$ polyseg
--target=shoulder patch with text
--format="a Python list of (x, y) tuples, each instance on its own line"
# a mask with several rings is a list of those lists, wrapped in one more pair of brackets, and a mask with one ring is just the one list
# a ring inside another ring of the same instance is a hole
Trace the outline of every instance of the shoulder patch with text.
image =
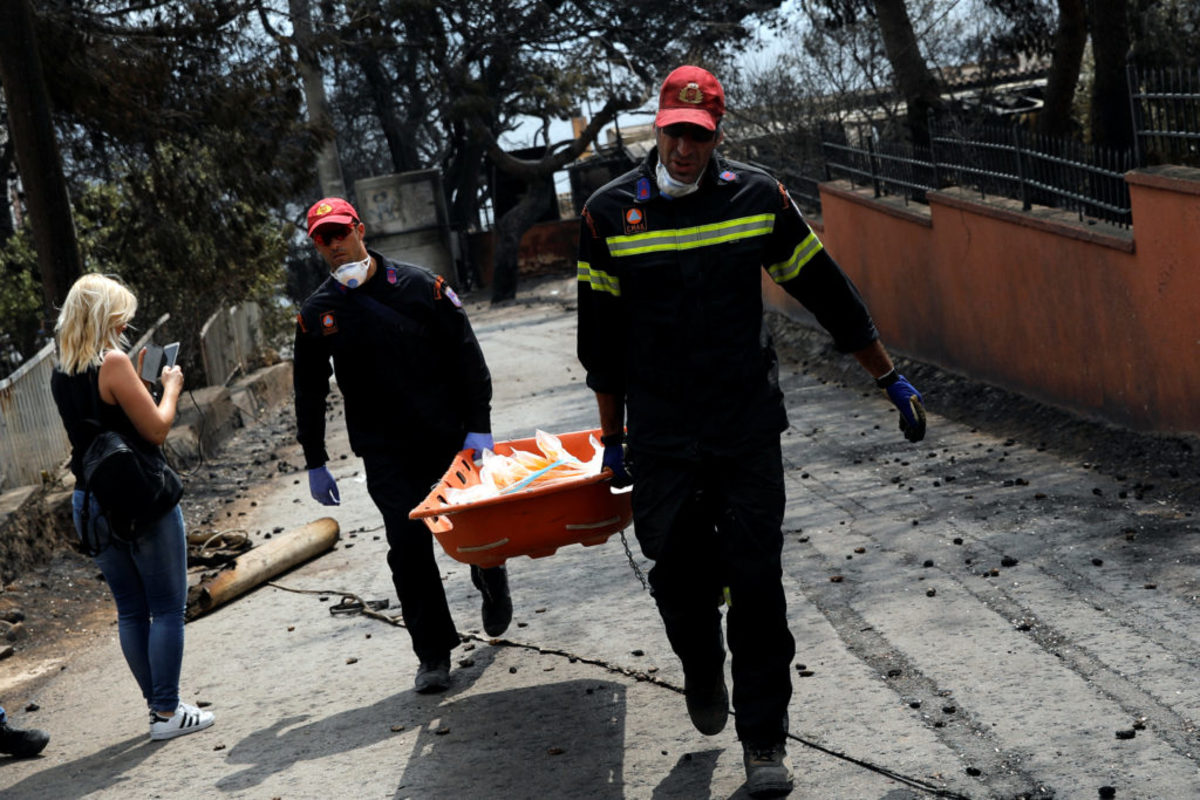
[(641, 208), (633, 207), (624, 210), (622, 216), (623, 220), (624, 232), (629, 234), (647, 231), (647, 223), (645, 210)]

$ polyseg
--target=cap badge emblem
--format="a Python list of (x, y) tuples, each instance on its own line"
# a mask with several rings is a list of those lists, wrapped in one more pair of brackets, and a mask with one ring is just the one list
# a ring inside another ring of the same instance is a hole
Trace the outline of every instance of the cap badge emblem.
[(680, 101), (691, 104), (701, 104), (703, 101), (703, 94), (697, 82), (692, 81), (680, 90), (678, 97)]
[(314, 211), (313, 216), (322, 216), (330, 213), (333, 209), (330, 204), (322, 204)]

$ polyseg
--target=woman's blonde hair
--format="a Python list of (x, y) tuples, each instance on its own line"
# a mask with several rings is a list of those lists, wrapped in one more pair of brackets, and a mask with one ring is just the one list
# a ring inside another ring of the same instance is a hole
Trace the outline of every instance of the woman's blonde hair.
[(127, 347), (128, 343), (122, 331), (137, 312), (137, 298), (118, 278), (93, 273), (81, 276), (72, 286), (59, 313), (55, 327), (60, 368), (67, 374), (77, 374), (101, 363), (105, 354), (110, 350)]

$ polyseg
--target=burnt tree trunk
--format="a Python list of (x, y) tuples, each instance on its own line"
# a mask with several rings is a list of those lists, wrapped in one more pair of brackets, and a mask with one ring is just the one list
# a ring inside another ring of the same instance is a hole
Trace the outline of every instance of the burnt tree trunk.
[(497, 220), (494, 229), (494, 245), (492, 291), (492, 304), (515, 298), (518, 279), (520, 241), (525, 231), (531, 227), (546, 209), (553, 191), (553, 183), (547, 180), (536, 180), (531, 182), (517, 204)]
[(313, 47), (313, 35), (309, 0), (289, 0), (289, 10), (292, 16), (294, 34), (293, 38), (297, 53), (297, 61), (310, 122), (329, 137), (322, 146), (317, 158), (318, 179), (322, 196), (345, 197), (345, 185), (328, 103), (324, 87), (324, 75)]
[(1085, 0), (1058, 0), (1059, 16), (1058, 23), (1054, 37), (1052, 62), (1048, 77), (1043, 109), (1038, 116), (1037, 126), (1040, 133), (1055, 136), (1063, 136), (1069, 134), (1072, 128), (1072, 106), (1087, 38)]
[(1126, 68), (1131, 41), (1128, 0), (1093, 0), (1092, 40), (1095, 65), (1091, 101), (1091, 129), (1093, 144), (1122, 151), (1131, 148), (1134, 136)]
[(0, 3), (0, 77), (7, 101), (10, 133), (26, 199), (41, 276), (45, 303), (45, 323), (50, 324), (73, 282), (81, 274), (81, 261), (69, 198), (51, 115), (50, 103), (34, 31), (33, 12), (29, 0), (6, 0)]
[(882, 38), (889, 63), (892, 67), (896, 83), (906, 102), (908, 123), (913, 143), (922, 146), (929, 146), (928, 114), (931, 109), (940, 107), (941, 101), (938, 82), (928, 68), (921, 53), (904, 0), (876, 0), (875, 5)]

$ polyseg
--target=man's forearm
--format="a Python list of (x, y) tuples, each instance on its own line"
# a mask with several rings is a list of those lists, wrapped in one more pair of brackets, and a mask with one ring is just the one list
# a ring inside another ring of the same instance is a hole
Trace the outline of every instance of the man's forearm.
[(596, 392), (602, 436), (621, 435), (624, 431), (624, 398), (618, 394)]
[(866, 347), (853, 352), (853, 355), (863, 368), (874, 378), (879, 378), (892, 370), (894, 365), (881, 340), (877, 339)]

